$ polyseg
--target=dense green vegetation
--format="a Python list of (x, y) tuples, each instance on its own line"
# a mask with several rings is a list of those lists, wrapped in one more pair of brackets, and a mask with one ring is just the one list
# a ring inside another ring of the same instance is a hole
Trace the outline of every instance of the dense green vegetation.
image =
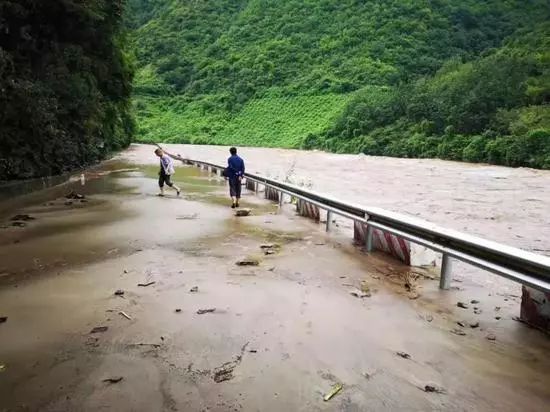
[(322, 95), (291, 97), (268, 97), (251, 101), (232, 117), (222, 110), (204, 109), (204, 101), (194, 102), (184, 102), (180, 97), (168, 98), (141, 98), (135, 106), (140, 119), (140, 141), (155, 143), (159, 141), (202, 144), (214, 143), (230, 145), (237, 141), (240, 145), (271, 147), (298, 147), (302, 145), (303, 137), (313, 133), (320, 133), (327, 129), (343, 109), (351, 96), (347, 94), (328, 94)]
[(17, 179), (55, 174), (96, 161), (112, 150), (126, 146), (132, 139), (133, 121), (130, 115), (130, 102), (132, 71), (122, 47), (125, 41), (121, 33), (123, 0), (0, 0), (0, 180)]
[(131, 40), (137, 62), (135, 109), (138, 116), (138, 139), (204, 143), (319, 148), (335, 151), (414, 157), (432, 157), (550, 168), (550, 43), (550, 9), (546, 0), (391, 0), (387, 1), (367, 0), (130, 0), (126, 21), (133, 33)]
[(472, 62), (449, 61), (434, 75), (380, 94), (364, 93), (358, 94), (330, 130), (322, 135), (310, 136), (305, 145), (309, 147), (320, 146), (330, 150), (358, 152), (405, 157), (435, 157), (476, 162), (488, 162), (513, 166), (529, 166), (550, 169), (550, 25), (546, 23), (525, 33), (520, 33), (502, 47)]

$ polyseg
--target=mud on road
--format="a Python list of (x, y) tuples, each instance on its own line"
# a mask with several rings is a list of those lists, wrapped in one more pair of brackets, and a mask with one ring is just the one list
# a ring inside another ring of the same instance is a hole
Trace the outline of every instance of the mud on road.
[[(0, 411), (279, 411), (448, 410), (543, 411), (550, 402), (548, 337), (511, 319), (518, 307), (518, 296), (489, 294), (487, 289), (462, 282), (461, 288), (442, 293), (428, 272), (420, 274), (378, 254), (366, 255), (353, 246), (344, 225), (327, 237), (320, 226), (296, 216), (290, 203), (279, 210), (276, 205), (247, 192), (242, 204), (252, 210), (252, 216), (236, 217), (228, 205), (224, 182), (194, 168), (178, 167), (175, 181), (183, 187), (183, 196), (155, 197), (157, 166), (138, 162), (138, 148), (124, 156), (87, 172), (85, 187), (77, 181), (6, 205), (0, 218), (0, 313), (8, 319), (0, 325)], [(21, 226), (13, 226), (10, 218), (16, 214), (34, 217)], [(73, 189), (86, 198), (68, 200), (62, 196)], [(341, 383), (342, 387), (329, 401), (322, 400)], [(244, 258), (258, 265), (237, 266)]]

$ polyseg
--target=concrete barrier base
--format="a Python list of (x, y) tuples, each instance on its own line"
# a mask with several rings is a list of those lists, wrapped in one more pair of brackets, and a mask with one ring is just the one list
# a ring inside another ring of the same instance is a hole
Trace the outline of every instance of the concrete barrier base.
[(542, 292), (532, 288), (524, 286), (522, 286), (522, 297), (520, 317), (522, 321), (530, 325), (541, 329), (550, 332), (550, 292)]
[(317, 222), (321, 221), (320, 220), (320, 214), (319, 207), (315, 205), (300, 199), (298, 199), (296, 204), (296, 208), (297, 212), (300, 216), (307, 217), (313, 219)]
[(277, 202), (279, 201), (280, 192), (277, 190), (271, 187), (266, 187), (265, 190), (264, 194), (266, 199)]
[[(403, 262), (404, 263), (410, 265), (411, 263), (411, 255), (410, 242), (387, 232), (384, 232), (375, 228), (373, 231), (373, 249), (387, 253)], [(356, 244), (366, 245), (366, 236), (368, 225), (360, 222), (354, 222), (354, 240)]]
[(251, 180), (247, 179), (245, 185), (246, 189), (253, 191), (255, 191), (255, 182)]

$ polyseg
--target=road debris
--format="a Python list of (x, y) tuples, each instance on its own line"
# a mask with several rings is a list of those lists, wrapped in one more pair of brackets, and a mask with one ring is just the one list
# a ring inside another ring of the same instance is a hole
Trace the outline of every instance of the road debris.
[(479, 322), (477, 321), (475, 322), (473, 322), (468, 325), (472, 328), (478, 328), (479, 326)]
[(356, 297), (359, 298), (371, 297), (371, 294), (369, 293), (364, 292), (358, 289), (348, 292), (351, 294), (351, 295)]
[(219, 383), (230, 380), (234, 378), (233, 372), (237, 365), (236, 361), (232, 361), (224, 364), (214, 370), (213, 380), (217, 383)]
[(339, 383), (335, 385), (334, 385), (330, 391), (325, 395), (324, 395), (323, 399), (325, 402), (330, 400), (331, 399), (343, 389), (343, 385)]
[(466, 309), (469, 307), (467, 303), (459, 301), (458, 303), (457, 301), (457, 307), (461, 308)]
[(466, 334), (463, 330), (459, 329), (454, 329), (450, 331), (452, 332), (450, 333), (452, 333), (459, 336), (465, 336)]
[(495, 320), (501, 320), (501, 316), (497, 316), (496, 315)]
[(150, 281), (152, 282), (142, 283), (138, 283), (137, 287), (147, 287), (156, 283), (155, 281)]
[(98, 333), (102, 333), (107, 331), (108, 329), (108, 327), (106, 326), (97, 326), (99, 327), (94, 327), (90, 332), (91, 334)]
[(7, 322), (8, 317), (3, 316), (1, 317), (0, 318), (0, 323), (4, 323)]
[(475, 309), (474, 307), (474, 314), (478, 314), (478, 315), (482, 313), (482, 310), (476, 307)]
[(272, 249), (278, 247), (278, 245), (274, 244), (264, 244), (260, 245), (260, 248), (263, 249)]
[(76, 191), (72, 191), (64, 197), (67, 199), (69, 199), (78, 200), (85, 199), (85, 195), (74, 192)]
[(433, 316), (431, 315), (427, 315), (425, 318), (427, 322), (432, 322), (433, 320)]
[(434, 275), (427, 272), (422, 271), (417, 269), (413, 270), (411, 270), (410, 273), (417, 275), (430, 280), (434, 280), (436, 279)]
[(119, 314), (126, 318), (126, 319), (131, 320), (133, 319), (123, 311), (119, 311)]
[(465, 327), (465, 323), (462, 321), (457, 321), (457, 324), (462, 327)]
[(126, 346), (130, 348), (134, 347), (138, 347), (147, 346), (155, 348), (159, 348), (163, 345), (160, 344), (148, 343), (137, 343), (133, 344), (127, 344)]
[(255, 353), (259, 352), (255, 349), (252, 349), (247, 352), (251, 353)]
[(240, 209), (236, 210), (235, 215), (235, 216), (239, 217), (243, 217), (248, 216), (251, 214), (251, 209), (243, 208), (245, 209)]
[(469, 302), (472, 304), (479, 304), (480, 302), (481, 301), (477, 300), (474, 299)]
[(487, 340), (494, 341), (496, 340), (496, 336), (493, 334), (491, 333), (487, 335), (486, 338)]
[(119, 376), (115, 377), (113, 377), (107, 378), (102, 380), (102, 382), (113, 384), (118, 383), (123, 380), (123, 377)]
[(364, 372), (362, 375), (368, 380), (372, 379), (377, 373), (378, 371), (374, 370), (376, 371), (370, 372)]
[(199, 290), (198, 286), (194, 286), (188, 291), (192, 293), (197, 293)]
[(439, 386), (432, 384), (426, 384), (423, 388), (424, 391), (430, 393), (434, 393), (443, 394), (446, 392), (445, 389)]
[(198, 214), (196, 213), (189, 215), (184, 215), (176, 217), (176, 220), (194, 220), (198, 218)]
[(219, 368), (214, 369), (213, 380), (217, 383), (219, 383), (233, 379), (234, 377), (233, 373), (235, 368), (241, 363), (244, 354), (249, 343), (250, 342), (246, 342), (242, 347), (239, 355), (236, 356), (235, 360), (222, 364)]
[(398, 352), (397, 350), (396, 355), (405, 359), (411, 359), (411, 355), (405, 352), (399, 351)]
[(497, 306), (493, 309), (496, 311), (500, 311), (501, 307)]
[(245, 258), (236, 262), (236, 265), (241, 266), (258, 266), (260, 262), (259, 261), (259, 260), (252, 258)]
[(27, 224), (24, 222), (18, 221), (16, 221), (12, 223), (12, 226), (15, 227), (25, 227)]
[(364, 279), (362, 282), (361, 280), (360, 287), (361, 291), (365, 293), (370, 294), (370, 288), (368, 284)]
[(0, 364), (0, 373), (4, 372), (7, 368), (8, 367), (4, 364)]
[(206, 309), (199, 309), (197, 312), (197, 314), (202, 315), (202, 314), (213, 313), (216, 311), (216, 308), (208, 308)]
[(19, 214), (14, 216), (9, 220), (14, 221), (28, 221), (35, 220), (35, 218), (30, 215), (26, 214)]
[(125, 292), (123, 291), (125, 290), (118, 289), (120, 290), (116, 290), (114, 293), (114, 295), (119, 296), (123, 296)]
[(177, 313), (181, 313), (182, 309), (180, 308), (176, 308), (178, 309), (175, 309), (176, 314)]

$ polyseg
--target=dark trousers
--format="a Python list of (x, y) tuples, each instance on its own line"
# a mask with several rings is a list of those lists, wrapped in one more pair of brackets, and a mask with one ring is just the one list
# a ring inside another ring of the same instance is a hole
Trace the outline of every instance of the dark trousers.
[(171, 181), (171, 176), (166, 174), (163, 168), (159, 173), (159, 178), (158, 183), (160, 188), (162, 188), (164, 186), (165, 182), (167, 186), (172, 187), (173, 185), (173, 183)]
[(241, 181), (242, 180), (237, 177), (231, 177), (230, 179), (229, 177), (230, 196), (233, 197), (240, 198), (241, 196), (241, 190), (242, 188)]

